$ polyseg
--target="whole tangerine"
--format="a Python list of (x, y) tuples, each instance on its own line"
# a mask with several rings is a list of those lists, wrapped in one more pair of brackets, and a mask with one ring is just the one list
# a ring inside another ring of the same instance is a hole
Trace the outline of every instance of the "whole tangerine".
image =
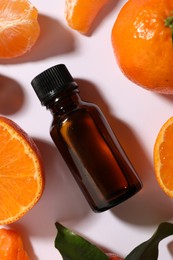
[(133, 82), (142, 87), (149, 90), (164, 94), (173, 94), (173, 0), (128, 0), (120, 11), (114, 24), (112, 31), (112, 44), (117, 62), (124, 75)]

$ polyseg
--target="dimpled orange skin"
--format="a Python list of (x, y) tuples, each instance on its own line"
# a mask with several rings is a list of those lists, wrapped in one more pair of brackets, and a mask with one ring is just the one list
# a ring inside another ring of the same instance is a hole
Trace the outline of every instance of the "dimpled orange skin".
[(173, 15), (173, 0), (128, 0), (120, 11), (112, 30), (112, 44), (117, 62), (124, 75), (136, 84), (149, 90), (150, 90), (165, 94), (173, 94), (173, 47), (171, 30), (172, 29), (165, 25), (165, 19)]
[(94, 21), (94, 20), (102, 8), (110, 0), (66, 0), (65, 5), (65, 15), (68, 25), (73, 29), (78, 31), (83, 34), (88, 34)]

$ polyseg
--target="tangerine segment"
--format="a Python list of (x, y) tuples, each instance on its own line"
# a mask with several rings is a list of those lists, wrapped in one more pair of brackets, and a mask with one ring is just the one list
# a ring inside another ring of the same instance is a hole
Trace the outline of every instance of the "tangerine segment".
[(112, 29), (112, 44), (115, 56), (119, 66), (125, 76), (138, 85), (150, 90), (166, 94), (173, 93), (173, 79), (172, 75), (173, 67), (172, 29), (166, 23), (168, 18), (172, 17), (173, 7), (173, 1), (171, 0), (128, 0), (120, 11)]
[(8, 229), (3, 228), (1, 229), (0, 230), (0, 259), (3, 260), (29, 260), (29, 258), (26, 252), (23, 247), (23, 242), (21, 236), (16, 232), (12, 230), (8, 230)]
[(173, 197), (173, 117), (171, 117), (162, 127), (158, 134), (154, 147), (154, 164), (156, 175), (158, 182), (161, 187), (165, 192), (165, 193), (171, 197)]
[(0, 58), (12, 58), (20, 56), (29, 51), (35, 43), (40, 33), (40, 27), (37, 19), (38, 15), (37, 9), (27, 0), (3, 0), (0, 6)]
[(43, 171), (42, 167), (41, 158), (38, 149), (32, 139), (17, 125), (12, 121), (4, 117), (0, 117), (0, 199), (0, 224), (7, 224), (15, 221), (20, 218), (34, 206), (41, 196), (43, 189)]
[(66, 0), (65, 5), (65, 16), (69, 26), (74, 29), (84, 34), (88, 33), (89, 30), (95, 18), (102, 8), (109, 0)]

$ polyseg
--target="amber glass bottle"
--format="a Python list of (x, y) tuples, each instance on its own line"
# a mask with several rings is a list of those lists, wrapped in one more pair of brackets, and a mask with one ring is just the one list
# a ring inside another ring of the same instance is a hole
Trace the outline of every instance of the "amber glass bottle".
[(51, 112), (53, 117), (53, 121), (50, 131), (51, 137), (59, 150), (90, 205), (94, 211), (99, 212), (106, 210), (122, 202), (130, 197), (140, 190), (142, 186), (141, 182), (131, 164), (112, 131), (108, 123), (99, 108), (94, 104), (82, 101), (79, 95), (79, 91), (78, 86), (67, 69), (65, 65), (61, 64), (50, 68), (40, 74), (33, 79), (31, 83), (36, 93), (42, 104), (48, 108)]

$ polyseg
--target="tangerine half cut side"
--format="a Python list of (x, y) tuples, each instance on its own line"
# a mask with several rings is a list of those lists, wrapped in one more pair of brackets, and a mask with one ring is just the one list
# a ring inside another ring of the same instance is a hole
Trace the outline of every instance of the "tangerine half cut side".
[(16, 221), (24, 215), (37, 203), (41, 196), (43, 191), (44, 184), (43, 171), (43, 167), (40, 153), (35, 143), (16, 123), (9, 119), (4, 117), (0, 117), (0, 199), (0, 225), (8, 224)]
[(172, 117), (166, 121), (161, 128), (156, 139), (154, 147), (154, 167), (156, 175), (157, 180), (160, 186), (167, 195), (173, 198), (173, 117)]

